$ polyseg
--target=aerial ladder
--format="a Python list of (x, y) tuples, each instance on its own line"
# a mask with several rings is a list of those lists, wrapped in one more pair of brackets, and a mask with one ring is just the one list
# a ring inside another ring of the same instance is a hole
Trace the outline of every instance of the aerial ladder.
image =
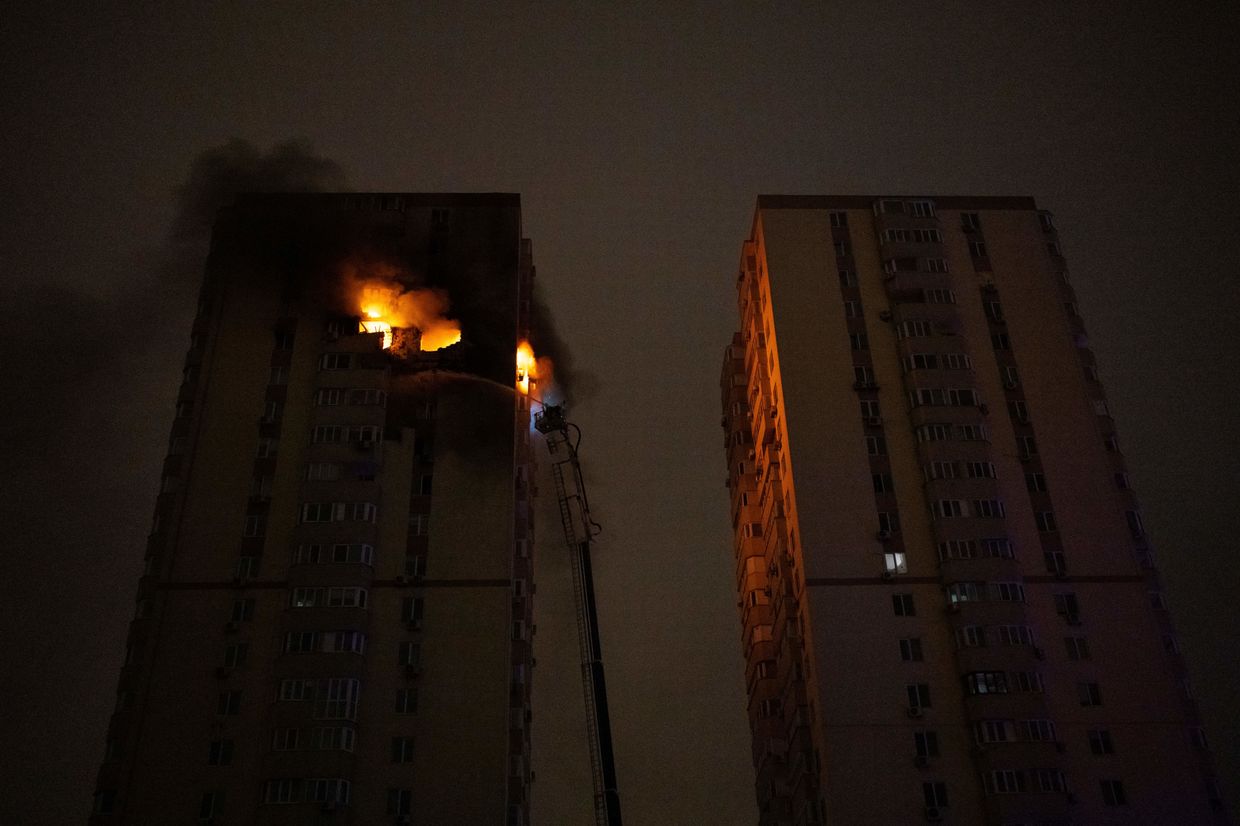
[(552, 474), (570, 560), (578, 631), (588, 739), (592, 772), (596, 826), (622, 826), (600, 641), (591, 563), (591, 542), (602, 529), (591, 517), (578, 455), (581, 433), (579, 428), (566, 420), (563, 406), (545, 405), (535, 416), (534, 427), (545, 436), (549, 453), (553, 456)]

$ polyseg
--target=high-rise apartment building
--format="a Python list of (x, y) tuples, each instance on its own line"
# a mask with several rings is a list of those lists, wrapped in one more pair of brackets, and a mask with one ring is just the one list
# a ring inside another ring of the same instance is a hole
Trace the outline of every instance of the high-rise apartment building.
[(218, 217), (184, 372), (91, 822), (249, 824), (524, 823), (528, 820), (532, 523), (528, 401), (519, 388), (515, 353), (529, 326), (533, 269), (516, 194), (246, 195)]
[(722, 397), (757, 796), (763, 824), (1215, 824), (1227, 819), (1125, 460), (1077, 307), (1051, 215), (1026, 198), (761, 197), (742, 254), (737, 282), (740, 329), (725, 352)]

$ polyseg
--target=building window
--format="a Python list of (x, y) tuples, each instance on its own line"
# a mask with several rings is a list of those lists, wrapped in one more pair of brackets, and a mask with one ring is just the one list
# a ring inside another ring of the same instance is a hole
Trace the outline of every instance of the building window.
[(387, 789), (387, 806), (386, 811), (388, 815), (399, 817), (406, 817), (411, 814), (412, 808), (412, 792), (408, 789)]
[(964, 680), (966, 693), (971, 695), (1002, 694), (1008, 693), (1008, 686), (1006, 676), (1002, 671), (980, 671), (966, 674)]
[(1075, 594), (1071, 592), (1062, 592), (1053, 595), (1054, 602), (1056, 613), (1070, 624), (1079, 624), (1080, 620), (1080, 615), (1079, 602)]
[(115, 811), (116, 791), (111, 789), (103, 789), (95, 792), (93, 802), (93, 813), (104, 815), (111, 814)]
[(875, 493), (890, 493), (894, 492), (893, 482), (891, 474), (886, 473), (872, 474), (872, 481)]
[(1094, 682), (1078, 682), (1077, 686), (1080, 705), (1085, 707), (1102, 706), (1099, 684)]
[(979, 213), (961, 213), (962, 227), (963, 231), (979, 231), (981, 228), (980, 217)]
[(1052, 742), (1056, 740), (1056, 736), (1054, 723), (1047, 719), (1027, 719), (1018, 721), (1017, 727), (1020, 739), (1033, 742)]
[(968, 516), (968, 503), (962, 500), (946, 499), (932, 501), (932, 514), (936, 519), (955, 518)]
[(923, 291), (923, 298), (925, 303), (936, 304), (956, 304), (956, 297), (953, 290), (947, 289), (927, 289)]
[(937, 737), (937, 733), (933, 731), (916, 731), (914, 734), (915, 752), (917, 756), (922, 758), (937, 757), (939, 754), (939, 747)]
[(984, 425), (976, 424), (957, 425), (957, 430), (958, 438), (963, 441), (988, 441), (988, 431)]
[(284, 679), (280, 683), (276, 699), (283, 701), (304, 701), (313, 699), (315, 691), (315, 684), (313, 680), (307, 679)]
[(286, 367), (271, 367), (269, 374), (269, 384), (274, 385), (287, 385), (289, 378), (289, 369)]
[(223, 766), (231, 764), (234, 747), (234, 741), (230, 739), (223, 740), (214, 740), (209, 744), (208, 765), (217, 766)]
[(1029, 492), (1047, 492), (1047, 486), (1044, 474), (1039, 472), (1030, 472), (1025, 474), (1026, 485)]
[(1114, 753), (1113, 742), (1109, 730), (1103, 729), (1094, 729), (1087, 732), (1088, 741), (1091, 754), (1098, 756), (1109, 755)]
[(944, 353), (942, 356), (943, 369), (960, 370), (972, 369), (971, 359), (968, 355), (960, 353)]
[(997, 477), (995, 465), (990, 462), (965, 462), (968, 478), (988, 478), (993, 479)]
[(983, 626), (970, 625), (961, 627), (955, 630), (954, 634), (957, 648), (972, 648), (985, 647), (986, 643), (985, 630)]
[(925, 258), (926, 271), (933, 273), (949, 273), (949, 268), (948, 263), (945, 258)]
[(1039, 532), (1046, 533), (1056, 532), (1057, 528), (1054, 513), (1050, 511), (1044, 511), (1035, 513), (1035, 521)]
[(1006, 351), (1011, 350), (1011, 344), (1010, 339), (1007, 333), (997, 333), (991, 335), (992, 348), (998, 351)]
[(417, 705), (418, 695), (416, 687), (399, 689), (396, 696), (395, 712), (399, 714), (413, 714), (417, 712)]
[(248, 643), (241, 642), (227, 645), (225, 649), (224, 662), (224, 667), (230, 668), (237, 667), (244, 665), (248, 654)]
[(268, 780), (265, 785), (264, 796), (264, 804), (286, 804), (300, 802), (302, 794), (302, 781), (294, 779), (281, 778)]
[(844, 314), (846, 318), (855, 319), (862, 317), (862, 306), (859, 301), (851, 300), (847, 300), (843, 302)]
[(972, 507), (974, 515), (980, 518), (1002, 518), (1005, 514), (1005, 506), (1001, 500), (993, 499), (981, 499), (977, 500), (972, 500)]
[(912, 320), (900, 323), (896, 328), (897, 338), (902, 339), (917, 337), (927, 337), (932, 336), (934, 332), (932, 323), (928, 321)]
[(1066, 781), (1062, 771), (1055, 769), (1033, 769), (1032, 773), (1037, 791), (1043, 793), (1062, 793), (1067, 791)]
[(398, 658), (398, 664), (408, 667), (416, 667), (420, 665), (420, 644), (415, 642), (409, 642), (407, 641), (400, 644)]
[(209, 822), (222, 813), (221, 797), (221, 793), (217, 791), (208, 791), (203, 793), (200, 799), (199, 820)]
[(987, 257), (987, 249), (984, 241), (978, 240), (970, 240), (968, 243), (969, 252), (972, 258), (983, 258)]
[(1025, 597), (1024, 590), (1022, 584), (1017, 582), (998, 582), (994, 584), (994, 593), (997, 600), (1009, 602), (1025, 602)]
[(846, 240), (837, 240), (833, 242), (835, 253), (838, 257), (845, 257), (851, 255), (851, 250), (849, 242)]
[(943, 479), (953, 479), (958, 478), (958, 470), (955, 462), (936, 461), (926, 465), (923, 469), (923, 476), (927, 481)]
[(341, 465), (337, 463), (312, 463), (307, 465), (306, 472), (306, 477), (307, 481), (334, 481), (340, 478)]
[(899, 648), (902, 661), (911, 662), (919, 662), (923, 661), (922, 642), (920, 638), (908, 638), (899, 640)]
[(905, 552), (890, 552), (884, 554), (884, 573), (889, 575), (902, 574), (908, 571)]
[(931, 707), (931, 702), (929, 686), (926, 683), (906, 684), (906, 695), (909, 709), (921, 709)]
[(978, 744), (984, 744), (1010, 741), (1010, 734), (1011, 722), (1002, 720), (984, 720), (974, 723), (973, 729), (975, 739)]
[(868, 349), (868, 339), (866, 335), (862, 333), (854, 333), (849, 335), (850, 348), (855, 351)]
[(1001, 769), (986, 772), (983, 776), (985, 791), (989, 794), (1018, 794), (1025, 792), (1025, 778), (1024, 771)]
[(319, 365), (321, 370), (334, 370), (349, 369), (351, 366), (352, 355), (348, 353), (328, 353), (321, 356)]
[(856, 285), (855, 273), (846, 269), (841, 269), (838, 271), (839, 285), (844, 288), (852, 287)]
[(900, 532), (900, 525), (898, 513), (894, 512), (883, 511), (878, 513), (879, 530), (881, 534), (889, 535)]
[(412, 737), (396, 737), (391, 739), (391, 759), (393, 763), (407, 763), (412, 762), (414, 741)]
[(1078, 661), (1090, 659), (1090, 655), (1087, 638), (1078, 636), (1064, 637), (1065, 646), (1069, 660)]
[(892, 594), (893, 611), (896, 616), (915, 616), (915, 609), (913, 597), (912, 593), (906, 593), (902, 594)]
[(240, 713), (241, 697), (241, 690), (231, 690), (219, 692), (217, 706), (218, 714), (225, 716), (235, 716)]
[(984, 309), (986, 317), (991, 321), (1000, 323), (1004, 321), (1004, 315), (1001, 302), (992, 300), (984, 302)]
[(923, 795), (926, 807), (929, 809), (947, 807), (948, 801), (946, 786), (944, 782), (935, 781), (931, 782), (923, 782)]
[(829, 214), (830, 226), (833, 228), (846, 228), (848, 225), (846, 212), (832, 212)]
[(882, 455), (886, 455), (886, 446), (885, 437), (875, 435), (865, 436), (865, 441), (867, 454), (873, 456)]
[(1102, 780), (1100, 783), (1104, 805), (1111, 807), (1123, 806), (1127, 805), (1127, 799), (1124, 787), (1121, 781), (1117, 780)]

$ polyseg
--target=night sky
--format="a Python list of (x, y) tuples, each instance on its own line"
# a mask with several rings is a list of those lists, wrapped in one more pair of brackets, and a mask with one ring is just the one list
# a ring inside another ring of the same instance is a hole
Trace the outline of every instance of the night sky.
[[(3, 127), (0, 131), (0, 356), (4, 458), (3, 667), (6, 716), (0, 823), (61, 824), (85, 820), (123, 651), (205, 247), (203, 233), (179, 192), (203, 152), (228, 144), (254, 163), (289, 138), (339, 165), (340, 179), (357, 190), (519, 192), (542, 290), (588, 381), (571, 416), (580, 424), (594, 515), (605, 527), (595, 558), (621, 793), (631, 824), (752, 824), (755, 820), (719, 414), (719, 363), (735, 322), (734, 275), (757, 193), (1030, 195), (1053, 210), (1138, 492), (1143, 502), (1226, 791), (1235, 802), (1240, 774), (1237, 531), (1240, 277), (1236, 21), (1213, 4), (1051, 3), (864, 3), (847, 4), (489, 3), (52, 4), (7, 8), (0, 36)], [(554, 520), (544, 519), (539, 560), (534, 812), (537, 823), (586, 823), (589, 791), (566, 574)]]

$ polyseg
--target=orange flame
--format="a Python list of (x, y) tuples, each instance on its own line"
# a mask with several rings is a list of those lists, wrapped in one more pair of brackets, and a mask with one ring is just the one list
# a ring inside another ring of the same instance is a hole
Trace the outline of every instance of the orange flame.
[(461, 330), (458, 322), (446, 316), (449, 306), (446, 293), (441, 290), (422, 288), (405, 289), (398, 283), (380, 279), (361, 279), (359, 304), (363, 317), (359, 327), (363, 332), (384, 333), (383, 348), (389, 348), (392, 342), (392, 328), (416, 328), (420, 334), (420, 349), (424, 351), (438, 350), (461, 341)]
[(528, 394), (532, 382), (536, 381), (538, 364), (531, 346), (528, 342), (523, 340), (518, 345), (516, 356), (517, 386), (522, 394)]

